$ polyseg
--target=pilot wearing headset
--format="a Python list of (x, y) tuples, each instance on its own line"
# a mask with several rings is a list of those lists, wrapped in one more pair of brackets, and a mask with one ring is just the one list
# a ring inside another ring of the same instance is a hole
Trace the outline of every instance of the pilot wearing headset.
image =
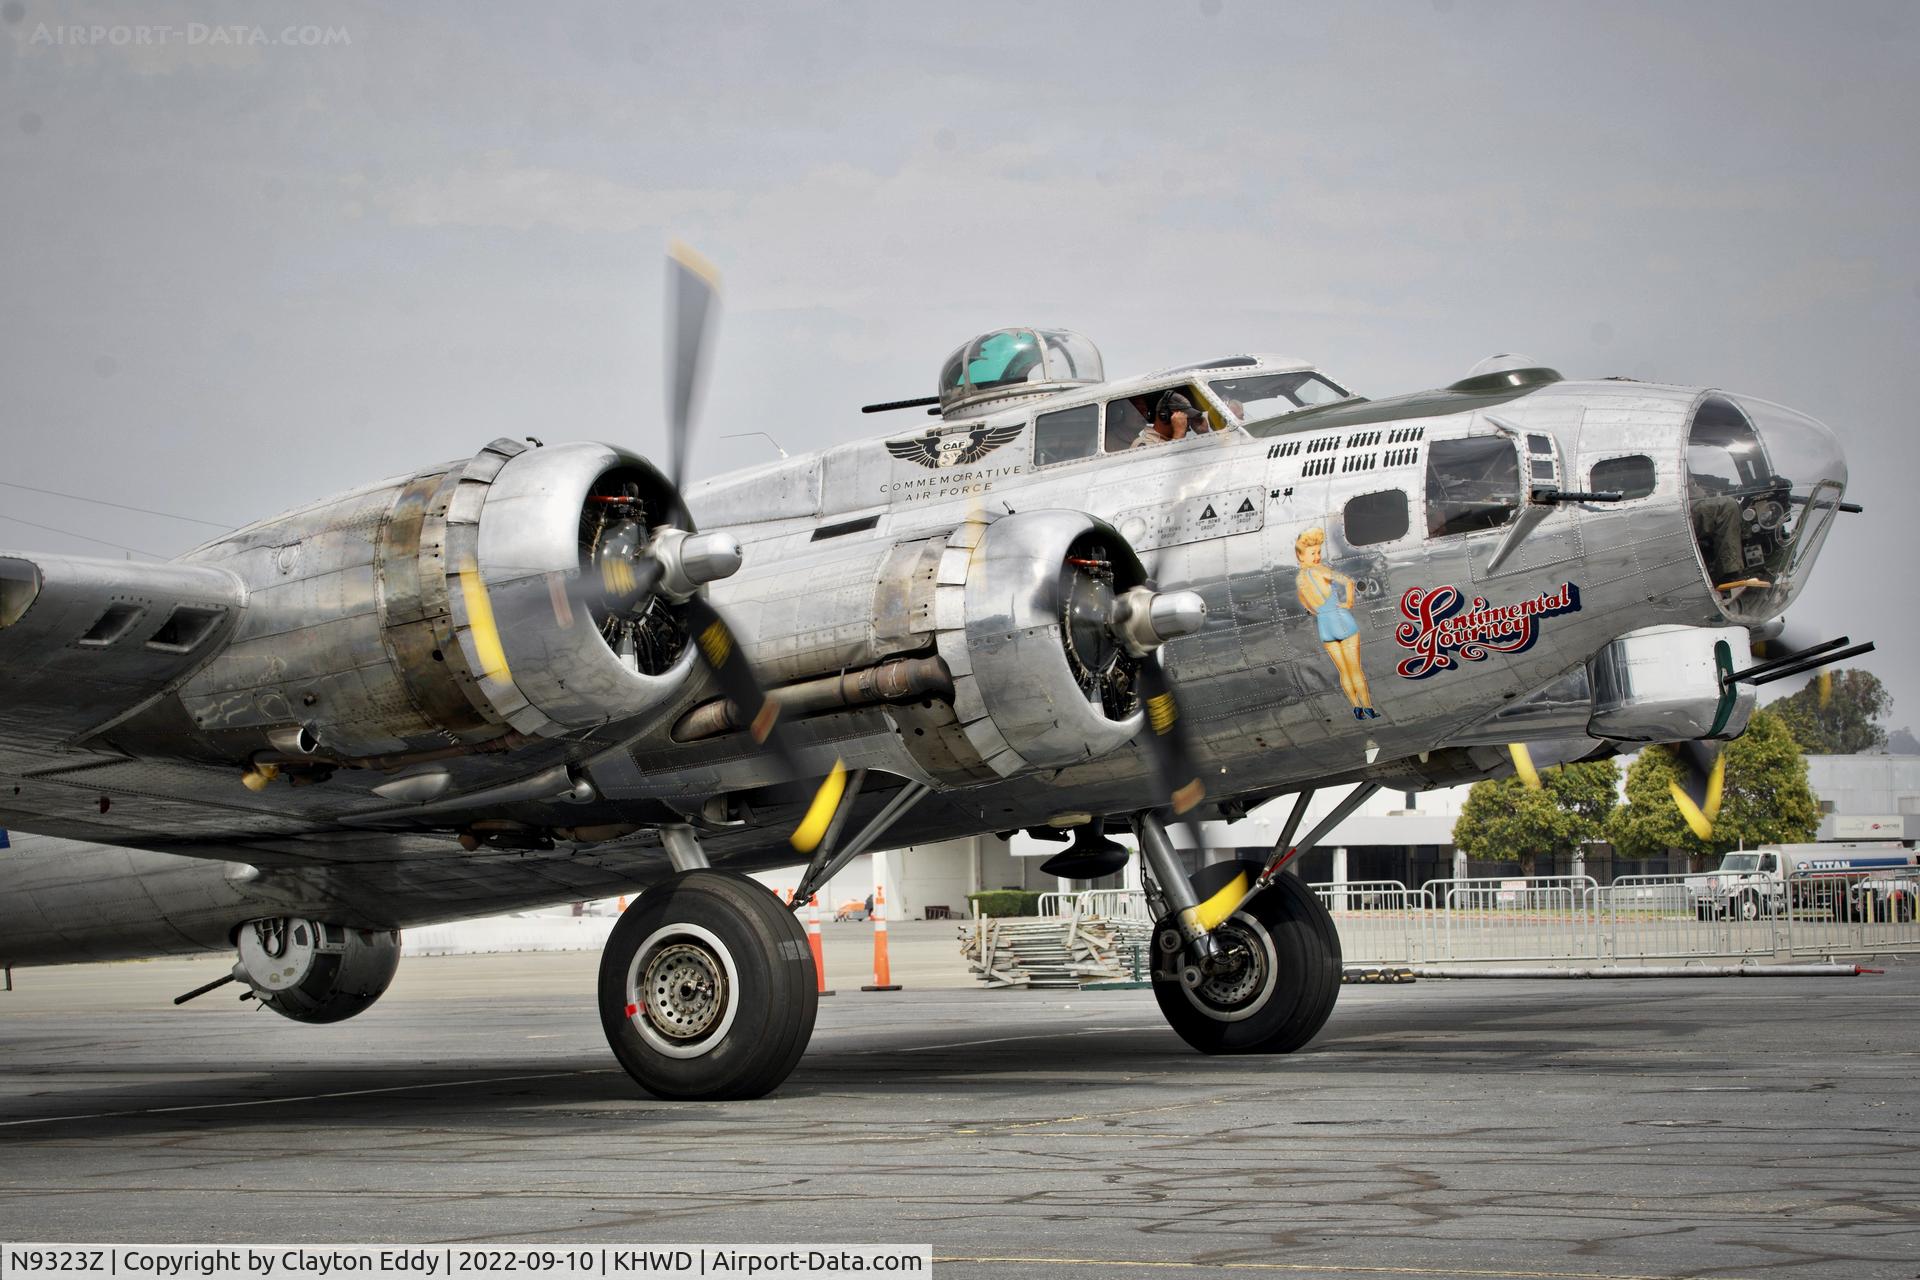
[(1189, 430), (1202, 431), (1207, 429), (1203, 419), (1190, 400), (1178, 390), (1170, 390), (1162, 396), (1156, 408), (1153, 421), (1143, 428), (1130, 447), (1137, 448), (1155, 445), (1185, 438)]

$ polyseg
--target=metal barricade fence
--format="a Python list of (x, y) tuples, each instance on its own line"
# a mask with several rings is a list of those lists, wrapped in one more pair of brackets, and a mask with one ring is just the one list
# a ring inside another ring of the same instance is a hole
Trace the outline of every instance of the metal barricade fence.
[(1773, 915), (1756, 912), (1749, 918), (1736, 911), (1724, 911), (1700, 892), (1704, 877), (1682, 875), (1633, 875), (1617, 877), (1603, 892), (1609, 945), (1603, 958), (1627, 961), (1676, 958), (1774, 956), (1785, 948)]
[(1429, 935), (1434, 957), (1452, 960), (1540, 961), (1593, 958), (1600, 954), (1602, 939), (1598, 886), (1592, 878), (1583, 875), (1522, 878), (1491, 877), (1436, 880), (1424, 886), (1436, 905)]
[(1433, 906), (1432, 897), (1422, 890), (1410, 890), (1399, 881), (1316, 882), (1308, 886), (1329, 910), (1341, 940), (1343, 963), (1354, 965), (1408, 964), (1428, 958), (1422, 944), (1426, 939)]
[[(1396, 881), (1319, 882), (1309, 886), (1332, 916), (1348, 965), (1577, 961), (1601, 964), (1721, 958), (1740, 960), (1823, 959), (1920, 951), (1920, 869), (1894, 869), (1796, 874), (1770, 894), (1745, 891), (1734, 901), (1711, 890), (1712, 875), (1626, 875), (1603, 887), (1587, 876), (1438, 879), (1415, 891)], [(1043, 897), (1042, 913), (1151, 922), (1145, 895), (1137, 890), (1099, 890)]]
[(1090, 890), (1080, 895), (1083, 901), (1081, 913), (1108, 919), (1121, 919), (1152, 922), (1152, 915), (1144, 892), (1140, 890)]
[(1778, 913), (1784, 927), (1787, 948), (1797, 957), (1814, 958), (1920, 952), (1920, 870), (1909, 866), (1839, 872), (1801, 872), (1786, 880), (1784, 905)]

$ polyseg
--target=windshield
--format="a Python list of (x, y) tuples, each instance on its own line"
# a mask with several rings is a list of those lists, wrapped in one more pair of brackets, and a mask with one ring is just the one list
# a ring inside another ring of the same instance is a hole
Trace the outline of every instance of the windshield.
[(1351, 394), (1317, 373), (1302, 371), (1213, 380), (1208, 385), (1239, 422), (1243, 423), (1267, 419), (1291, 413), (1299, 409), (1350, 398)]
[(1752, 853), (1731, 853), (1726, 855), (1720, 868), (1722, 873), (1750, 873), (1756, 871), (1759, 865), (1759, 855)]

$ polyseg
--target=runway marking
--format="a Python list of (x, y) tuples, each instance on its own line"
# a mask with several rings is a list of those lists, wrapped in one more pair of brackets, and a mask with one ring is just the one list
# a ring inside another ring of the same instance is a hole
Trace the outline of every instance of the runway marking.
[(564, 1078), (585, 1075), (614, 1073), (618, 1068), (584, 1070), (495, 1077), (471, 1080), (439, 1081), (366, 1089), (204, 1104), (196, 1104), (0, 1121), (0, 1128), (72, 1121), (264, 1106), (417, 1090)]
[(1038, 1039), (1053, 1039), (1098, 1034), (1134, 1033), (1165, 1029), (1163, 1023), (1154, 1026), (1140, 1027), (1091, 1028), (1074, 1031), (1060, 1031), (929, 1045), (918, 1045), (906, 1047), (848, 1051), (846, 1056), (863, 1056), (883, 1054), (921, 1052), (989, 1045)]
[[(963, 1263), (1203, 1270), (1246, 1270), (1294, 1274), (1318, 1274), (1492, 1278), (1496, 1280), (1675, 1280), (1671, 1275), (1548, 1270), (1487, 1269), (1434, 1266), (1410, 1267), (1268, 1262), (1207, 1262), (1164, 1260), (1080, 1258), (1040, 1256), (979, 1256), (935, 1255), (934, 1263)], [(1736, 1277), (1720, 1276), (1717, 1280), (1740, 1280)]]

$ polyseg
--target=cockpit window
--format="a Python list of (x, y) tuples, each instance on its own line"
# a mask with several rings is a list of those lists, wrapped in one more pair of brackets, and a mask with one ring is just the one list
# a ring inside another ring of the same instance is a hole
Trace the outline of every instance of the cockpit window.
[(1520, 503), (1521, 487), (1518, 456), (1514, 443), (1505, 436), (1478, 436), (1461, 439), (1431, 441), (1427, 453), (1427, 499), (1429, 536), (1442, 537), (1498, 527), (1508, 522)]
[(1299, 409), (1351, 398), (1351, 394), (1317, 373), (1302, 371), (1213, 380), (1208, 385), (1240, 423), (1261, 421), (1291, 413)]
[(1163, 405), (1170, 409), (1185, 405), (1187, 434), (1183, 439), (1193, 439), (1213, 431), (1227, 429), (1228, 425), (1194, 384), (1178, 384), (1106, 402), (1104, 448), (1109, 453), (1168, 442), (1159, 436), (1154, 425)]
[(1035, 421), (1034, 438), (1034, 458), (1036, 466), (1088, 457), (1095, 453), (1100, 421), (1100, 407), (1095, 403), (1038, 415)]

